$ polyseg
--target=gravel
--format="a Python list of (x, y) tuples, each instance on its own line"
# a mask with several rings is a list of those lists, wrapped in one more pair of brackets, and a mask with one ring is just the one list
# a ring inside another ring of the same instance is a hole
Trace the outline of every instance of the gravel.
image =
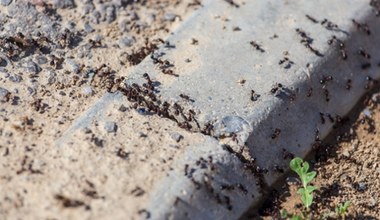
[(53, 0), (53, 5), (58, 8), (71, 8), (75, 7), (75, 4), (73, 0)]
[(132, 46), (135, 42), (135, 39), (134, 38), (130, 36), (126, 36), (126, 37), (121, 38), (119, 42), (120, 47), (128, 47)]
[(115, 122), (109, 121), (105, 123), (104, 127), (105, 131), (107, 131), (109, 133), (115, 133), (117, 130), (117, 126)]
[(174, 132), (170, 134), (171, 138), (178, 143), (178, 141), (179, 143), (182, 138), (183, 140), (183, 136), (180, 134), (176, 132)]
[(7, 89), (0, 87), (0, 102), (5, 102), (9, 100), (9, 97), (10, 93)]
[(176, 19), (177, 15), (173, 13), (165, 13), (164, 18), (165, 21), (171, 21), (172, 22)]
[(26, 72), (31, 74), (35, 74), (39, 73), (42, 69), (39, 66), (39, 65), (32, 61), (30, 61), (26, 63), (24, 67), (24, 68)]
[(121, 112), (126, 112), (128, 110), (127, 107), (122, 104), (119, 108), (118, 110)]
[(91, 96), (95, 93), (94, 92), (91, 86), (87, 86), (82, 89), (82, 94), (86, 96)]

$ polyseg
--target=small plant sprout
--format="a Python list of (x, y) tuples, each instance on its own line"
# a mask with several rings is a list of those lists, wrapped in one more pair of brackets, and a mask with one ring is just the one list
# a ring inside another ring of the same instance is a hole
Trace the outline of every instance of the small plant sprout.
[(302, 188), (298, 189), (297, 193), (301, 195), (301, 199), (303, 203), (304, 208), (308, 211), (313, 201), (313, 193), (317, 188), (313, 186), (309, 185), (309, 184), (315, 177), (317, 173), (314, 171), (308, 172), (309, 168), (309, 164), (308, 162), (304, 162), (301, 158), (297, 157), (293, 159), (292, 159), (290, 163), (290, 168), (295, 172), (296, 172), (301, 180), (302, 184)]
[(335, 209), (335, 212), (329, 212), (319, 217), (313, 215), (310, 209), (311, 204), (312, 206), (314, 196), (313, 193), (318, 188), (309, 184), (316, 178), (317, 172), (313, 171), (308, 172), (310, 167), (308, 162), (304, 161), (301, 158), (297, 157), (290, 161), (290, 166), (291, 170), (297, 174), (301, 181), (302, 187), (297, 190), (297, 192), (300, 196), (302, 202), (303, 208), (300, 213), (295, 213), (297, 214), (290, 213), (286, 210), (281, 210), (280, 215), (282, 219), (299, 220), (322, 219), (336, 218), (343, 219), (346, 217), (348, 208), (350, 205), (350, 201), (347, 201), (338, 205)]
[(350, 201), (346, 201), (346, 202), (339, 204), (335, 209), (335, 214), (340, 217), (343, 218), (346, 216), (348, 208), (349, 207), (351, 203)]

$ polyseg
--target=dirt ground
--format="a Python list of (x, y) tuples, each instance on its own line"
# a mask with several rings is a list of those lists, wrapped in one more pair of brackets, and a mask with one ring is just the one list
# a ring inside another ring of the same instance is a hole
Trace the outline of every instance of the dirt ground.
[(114, 92), (113, 86), (118, 84), (131, 68), (148, 55), (155, 46), (165, 43), (164, 37), (169, 35), (184, 18), (200, 6), (197, 1), (173, 1), (169, 0), (157, 1), (44, 1), (40, 0), (22, 1), (2, 1), (0, 8), (0, 210), (0, 219), (125, 219), (125, 215), (132, 219), (148, 219), (150, 214), (142, 205), (148, 198), (153, 181), (171, 169), (171, 161), (190, 143), (202, 142), (202, 139), (181, 129), (171, 121), (154, 116), (144, 115), (122, 104), (123, 100), (116, 104), (111, 102), (104, 110), (104, 125), (94, 120), (88, 127), (73, 134), (73, 139), (57, 145), (57, 141), (79, 116), (108, 91)]
[[(338, 205), (350, 200), (351, 204), (348, 209), (348, 211), (346, 219), (380, 219), (380, 195), (379, 191), (380, 183), (380, 136), (378, 130), (380, 126), (380, 94), (378, 88), (376, 92), (367, 96), (359, 106), (348, 115), (348, 121), (343, 127), (336, 129), (330, 137), (314, 150), (316, 151), (307, 159), (312, 165), (312, 169), (317, 172), (317, 177), (312, 183), (319, 188), (316, 193), (315, 200), (311, 208), (315, 219), (327, 213), (332, 213)], [(286, 184), (273, 192), (273, 194), (260, 209), (261, 219), (280, 219), (280, 211), (283, 210), (294, 213), (300, 211), (301, 201), (296, 191), (301, 184), (293, 173), (286, 180)]]

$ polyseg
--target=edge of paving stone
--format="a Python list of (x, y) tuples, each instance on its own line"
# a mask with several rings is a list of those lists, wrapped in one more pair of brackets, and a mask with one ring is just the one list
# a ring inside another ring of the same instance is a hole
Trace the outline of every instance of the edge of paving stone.
[[(237, 218), (243, 214), (253, 202), (253, 200), (258, 201), (260, 196), (255, 197), (255, 199), (246, 199), (238, 194), (234, 195), (239, 199), (232, 201), (242, 206), (232, 212), (227, 210), (219, 204), (213, 204), (210, 198), (205, 191), (195, 189), (188, 179), (183, 178), (183, 174), (178, 170), (170, 173), (168, 177), (162, 180), (158, 184), (151, 201), (150, 207), (155, 211), (153, 218), (158, 219), (169, 217), (176, 219), (185, 218), (191, 219), (195, 218), (200, 219), (207, 219), (211, 217), (216, 219), (229, 218)], [(203, 146), (190, 146), (183, 157), (176, 161), (179, 167), (184, 165), (184, 163), (192, 163), (199, 156), (214, 155), (219, 164), (221, 171), (232, 164), (232, 170), (237, 172), (229, 172), (223, 174), (233, 174), (244, 173), (241, 168), (242, 164), (237, 161), (235, 157), (222, 150), (222, 147), (214, 140)], [(264, 141), (267, 141), (268, 135), (268, 131), (262, 132), (263, 128), (268, 126), (268, 124), (277, 124), (277, 120), (286, 116), (275, 117), (285, 105), (283, 103), (271, 109), (267, 116), (253, 126), (253, 135), (247, 140), (257, 146), (260, 138)], [(313, 113), (319, 105), (327, 105), (321, 100), (308, 108), (302, 105), (302, 101), (298, 103), (299, 110), (294, 113), (293, 117), (287, 117), (283, 124), (288, 123), (289, 127), (301, 124), (300, 132), (296, 134), (302, 137), (302, 133), (314, 133), (314, 128), (303, 129), (305, 122), (309, 118), (302, 119), (298, 117), (299, 113), (307, 113), (306, 116), (311, 116), (312, 120), (319, 120)], [(359, 99), (367, 91), (360, 89), (354, 89), (349, 97), (345, 99), (340, 99), (332, 104), (329, 104), (330, 110), (334, 109), (344, 115), (351, 110)], [(247, 182), (253, 176), (235, 176), (231, 179), (226, 178), (228, 176), (218, 176), (218, 180), (225, 179), (227, 183), (239, 180)], [(98, 104), (90, 108), (89, 112), (97, 112), (97, 109), (101, 109), (102, 103), (105, 104), (104, 100), (112, 99), (113, 95), (106, 94)], [(88, 116), (86, 112), (83, 117), (79, 118), (73, 125), (74, 128), (78, 128), (88, 122)], [(326, 125), (319, 129), (321, 140), (332, 130), (332, 125)], [(177, 208), (173, 207), (174, 199), (180, 195), (189, 201), (184, 201), (182, 205)], [(334, 66), (338, 57), (336, 53), (330, 57), (334, 58), (325, 64), (318, 67), (323, 70), (329, 65)], [(298, 149), (297, 155), (304, 156), (311, 150), (310, 146), (303, 149)], [(279, 154), (272, 154), (264, 158), (265, 162), (272, 163)], [(366, 83), (364, 78), (359, 75), (354, 75), (356, 84), (362, 84)], [(274, 175), (267, 180), (270, 186), (282, 175)], [(291, 142), (296, 136), (290, 134), (283, 142)], [(376, 79), (380, 78), (379, 73), (372, 72), (370, 75)], [(355, 36), (349, 39), (355, 45)], [(309, 140), (303, 145), (308, 146), (312, 144)], [(249, 149), (260, 150), (264, 150), (261, 148), (252, 147)], [(302, 83), (308, 84), (305, 81), (299, 83), (298, 87), (302, 87)], [(314, 79), (314, 84), (319, 84), (318, 79)], [(315, 138), (307, 135), (306, 139), (314, 139)], [(351, 67), (343, 64), (348, 71)], [(337, 91), (337, 96), (341, 96), (341, 91)], [(90, 114), (90, 117), (95, 117), (95, 114)], [(251, 179), (251, 186), (255, 182)], [(172, 186), (168, 191), (169, 183)], [(185, 196), (183, 190), (187, 191)], [(291, 106), (294, 110), (297, 107)], [(341, 70), (341, 75), (345, 72)], [(253, 151), (253, 156), (257, 153)], [(258, 189), (249, 189), (253, 191)], [(299, 123), (295, 123), (298, 119)]]

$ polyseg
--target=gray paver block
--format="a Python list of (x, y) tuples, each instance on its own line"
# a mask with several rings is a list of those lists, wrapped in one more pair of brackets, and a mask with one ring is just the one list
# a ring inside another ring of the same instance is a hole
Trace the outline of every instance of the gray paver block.
[[(239, 143), (247, 145), (251, 157), (256, 158), (256, 165), (269, 170), (264, 176), (266, 184), (271, 185), (282, 175), (274, 172), (274, 164), (286, 168), (289, 161), (283, 159), (283, 150), (303, 157), (310, 151), (312, 146), (327, 135), (344, 115), (350, 110), (369, 87), (373, 86), (380, 77), (379, 65), (380, 20), (368, 1), (357, 0), (343, 1), (249, 1), (236, 7), (222, 1), (206, 1), (204, 6), (180, 26), (167, 40), (174, 45), (174, 49), (162, 47), (156, 53), (164, 52), (162, 59), (168, 60), (175, 65), (173, 70), (179, 77), (164, 75), (149, 56), (128, 74), (128, 83), (144, 81), (142, 76), (146, 71), (154, 79), (161, 83), (159, 89), (161, 98), (173, 102), (179, 102), (188, 108), (198, 110), (197, 120), (202, 124), (213, 122), (215, 126), (214, 137), (233, 131), (238, 135)], [(179, 219), (186, 217), (193, 219), (235, 219), (261, 198), (246, 199), (237, 193), (233, 195), (231, 202), (235, 208), (229, 211), (223, 204), (216, 204), (206, 191), (196, 190), (188, 180), (174, 171), (157, 185), (156, 195), (152, 198), (150, 206), (155, 207), (156, 219), (168, 217)], [(254, 176), (249, 176), (235, 155), (223, 151), (219, 143), (211, 143), (201, 147), (189, 146), (184, 158), (178, 158), (176, 164), (190, 163), (203, 154), (214, 154), (221, 171), (212, 182), (240, 180), (248, 186), (251, 179), (252, 191), (257, 191), (254, 185)], [(184, 190), (189, 192), (182, 196), (183, 204), (176, 208), (171, 206), (173, 201)], [(183, 101), (178, 95), (185, 94), (192, 98), (194, 102)], [(191, 45), (192, 39), (196, 39), (199, 45)], [(306, 14), (314, 17), (317, 22), (307, 18)], [(254, 102), (251, 98), (253, 89), (256, 96)], [(334, 123), (330, 122), (328, 115), (332, 116)], [(92, 109), (101, 109), (101, 104)]]

